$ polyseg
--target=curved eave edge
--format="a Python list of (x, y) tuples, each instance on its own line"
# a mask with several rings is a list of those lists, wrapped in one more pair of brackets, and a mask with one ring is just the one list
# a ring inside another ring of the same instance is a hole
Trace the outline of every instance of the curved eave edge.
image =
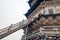
[(31, 8), (31, 2), (34, 0), (29, 0), (28, 3)]
[(28, 12), (24, 15), (28, 18), (29, 15), (39, 6), (40, 2), (44, 1), (42, 0), (37, 0), (37, 1), (28, 11)]

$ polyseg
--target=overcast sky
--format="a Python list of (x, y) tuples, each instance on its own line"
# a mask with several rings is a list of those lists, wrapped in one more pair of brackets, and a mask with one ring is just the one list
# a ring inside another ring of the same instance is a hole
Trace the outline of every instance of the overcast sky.
[(19, 22), (23, 19), (25, 19), (24, 15), (21, 14), (25, 14), (29, 8), (27, 1), (29, 0), (0, 0), (0, 28), (2, 28), (10, 25), (11, 24)]
[[(29, 8), (29, 6), (27, 2), (29, 0), (0, 0), (0, 29), (4, 28), (10, 25), (10, 24), (14, 24), (23, 20), (23, 19), (27, 19), (26, 18), (23, 14), (25, 14)], [(20, 40), (22, 35), (23, 35), (23, 30), (22, 29), (18, 31), (0, 40)]]

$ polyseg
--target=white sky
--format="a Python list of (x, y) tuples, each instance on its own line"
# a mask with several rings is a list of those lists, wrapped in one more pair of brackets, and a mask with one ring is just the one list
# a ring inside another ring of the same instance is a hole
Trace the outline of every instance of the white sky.
[[(0, 0), (0, 29), (4, 28), (10, 25), (10, 24), (14, 24), (23, 20), (24, 19), (26, 19), (24, 15), (22, 14), (25, 14), (29, 8), (29, 6), (27, 2), (29, 0)], [(16, 32), (0, 40), (20, 40), (22, 35), (23, 35), (23, 30), (20, 30)]]
[(29, 0), (0, 0), (0, 28), (2, 28), (10, 25), (11, 24), (19, 22), (23, 19), (25, 19), (24, 15), (21, 14), (25, 14), (27, 11), (29, 7), (27, 1)]

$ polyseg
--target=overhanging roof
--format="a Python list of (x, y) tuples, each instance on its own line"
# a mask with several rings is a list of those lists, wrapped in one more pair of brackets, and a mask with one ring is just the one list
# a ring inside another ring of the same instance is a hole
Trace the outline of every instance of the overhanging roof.
[(27, 17), (28, 19), (28, 17), (39, 5), (43, 0), (37, 0), (35, 4), (31, 7), (25, 15)]

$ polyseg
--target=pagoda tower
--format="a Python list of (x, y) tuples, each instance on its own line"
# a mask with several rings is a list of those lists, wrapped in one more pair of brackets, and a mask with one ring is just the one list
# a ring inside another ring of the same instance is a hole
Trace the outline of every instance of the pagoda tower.
[[(27, 17), (29, 24), (25, 26), (23, 29), (24, 30), (24, 34), (21, 40), (40, 40), (40, 39), (42, 40), (45, 39), (45, 40), (49, 40), (49, 38), (51, 38), (55, 40), (56, 39), (57, 40), (57, 39), (60, 40), (60, 0), (30, 0), (28, 1), (30, 8), (27, 13), (25, 15)], [(54, 39), (54, 38), (56, 38)]]

